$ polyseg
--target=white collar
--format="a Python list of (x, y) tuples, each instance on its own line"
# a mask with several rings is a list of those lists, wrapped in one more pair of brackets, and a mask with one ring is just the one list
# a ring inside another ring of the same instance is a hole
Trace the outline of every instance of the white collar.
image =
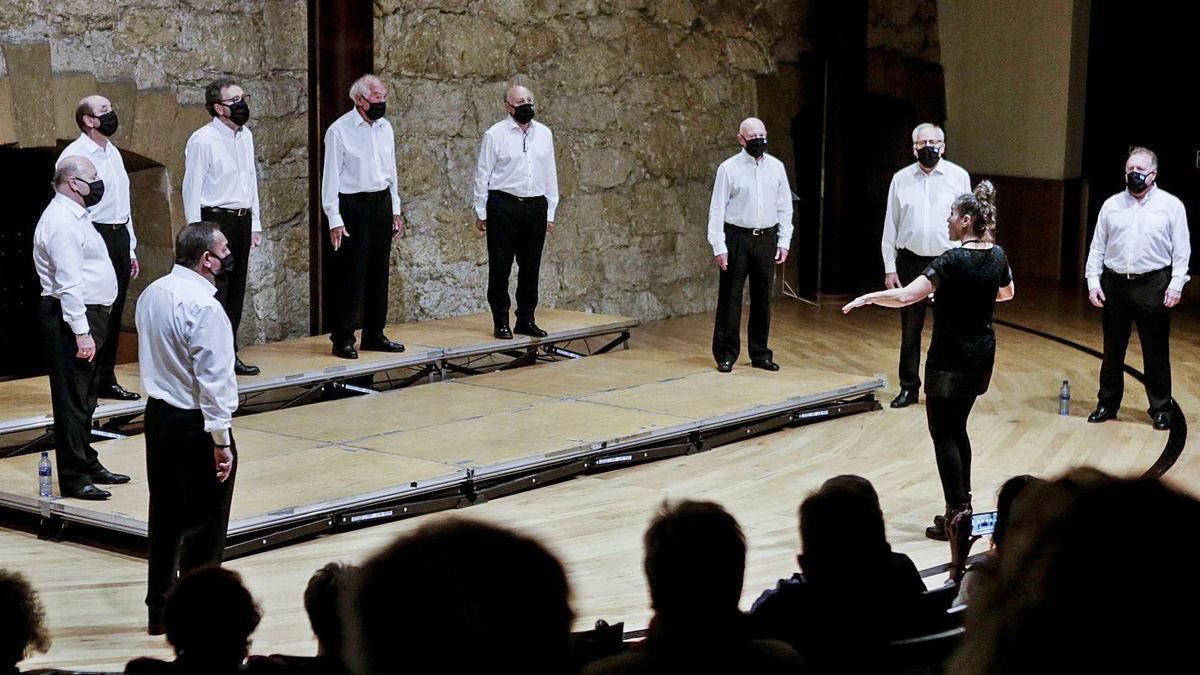
[(62, 193), (56, 191), (54, 198), (55, 201), (63, 205), (78, 219), (83, 219), (89, 215), (86, 208), (81, 205)]
[(187, 267), (175, 263), (170, 274), (178, 278), (197, 285), (201, 286), (205, 292), (211, 295), (215, 295), (217, 289), (215, 285), (206, 278), (193, 270)]

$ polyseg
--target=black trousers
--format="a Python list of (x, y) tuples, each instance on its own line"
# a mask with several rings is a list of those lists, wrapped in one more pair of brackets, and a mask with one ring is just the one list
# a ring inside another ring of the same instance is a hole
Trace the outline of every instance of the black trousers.
[(110, 308), (106, 340), (97, 353), (96, 359), (98, 374), (98, 383), (101, 388), (117, 384), (114, 371), (124, 308), (131, 274), (130, 239), (126, 224), (110, 224), (94, 223), (94, 227), (104, 240), (117, 280), (117, 295)]
[(1171, 310), (1163, 304), (1165, 292), (1170, 282), (1170, 268), (1165, 268), (1136, 279), (1128, 279), (1106, 269), (1101, 276), (1101, 287), (1106, 298), (1102, 312), (1104, 344), (1098, 396), (1099, 403), (1116, 411), (1122, 402), (1124, 380), (1123, 367), (1131, 331), (1131, 324), (1136, 325), (1143, 354), (1143, 368), (1150, 414), (1167, 411), (1171, 398), (1171, 372), (1169, 359)]
[(771, 315), (771, 295), (777, 245), (777, 229), (760, 230), (761, 234), (755, 236), (751, 230), (727, 224), (725, 228), (727, 253), (727, 269), (720, 271), (718, 299), (712, 345), (712, 353), (717, 362), (736, 361), (740, 353), (740, 328), (744, 288), (748, 276), (750, 291), (750, 310), (747, 334), (750, 359), (754, 361), (772, 360), (773, 356), (768, 344)]
[(237, 350), (237, 337), (243, 311), (252, 235), (252, 217), (248, 208), (241, 216), (228, 211), (202, 206), (201, 216), (204, 221), (217, 223), (227, 240), (235, 262), (234, 271), (230, 274), (223, 274), (217, 278), (217, 289), (216, 298), (224, 308), (231, 324), (233, 332), (235, 351)]
[(394, 233), (392, 224), (391, 199), (387, 189), (375, 193), (339, 194), (339, 206), (348, 237), (343, 238), (339, 250), (333, 253), (333, 268), (336, 305), (333, 311), (331, 341), (336, 345), (351, 346), (355, 344), (355, 328), (360, 325), (363, 329), (363, 340), (367, 341), (382, 335), (387, 319), (390, 254)]
[(146, 603), (153, 611), (162, 610), (167, 592), (179, 575), (200, 567), (217, 564), (222, 560), (238, 462), (235, 447), (233, 469), (224, 483), (216, 479), (214, 445), (210, 434), (204, 431), (204, 420), (200, 411), (179, 409), (157, 399), (149, 398), (145, 414), (146, 459), (149, 493), (148, 554), (148, 588)]
[(934, 445), (935, 456), (946, 504), (950, 506), (965, 504), (971, 502), (971, 473), (972, 451), (967, 431), (967, 420), (977, 397), (926, 397), (926, 412), (929, 431)]
[[(90, 444), (91, 419), (97, 405), (98, 362), (95, 358), (92, 362), (76, 358), (78, 347), (72, 330), (62, 317), (61, 303), (55, 298), (47, 296), (42, 298), (39, 310), (39, 320), (49, 373), (54, 420), (55, 454), (60, 492), (76, 490), (92, 483), (91, 474), (102, 468), (96, 451)], [(107, 309), (99, 306), (88, 306), (86, 314), (90, 332), (96, 344), (98, 354), (106, 341), (109, 319)]]
[(496, 325), (508, 324), (511, 301), (508, 288), (514, 258), (518, 266), (515, 315), (517, 323), (532, 323), (538, 302), (538, 288), (541, 260), (546, 234), (548, 203), (545, 197), (519, 198), (501, 191), (490, 191), (487, 203), (487, 241), (489, 268), (487, 297)]
[[(900, 387), (906, 390), (919, 390), (921, 385), (920, 371), (921, 353), (921, 336), (925, 322), (928, 305), (928, 300), (923, 300), (900, 309), (900, 318), (902, 330), (898, 372)], [(897, 249), (896, 270), (901, 284), (907, 285), (923, 273), (928, 266), (935, 258), (917, 255), (905, 249)]]

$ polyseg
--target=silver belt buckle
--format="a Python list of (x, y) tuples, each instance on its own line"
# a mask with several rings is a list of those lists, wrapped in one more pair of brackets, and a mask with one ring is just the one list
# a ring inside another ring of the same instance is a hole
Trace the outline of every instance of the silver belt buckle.
[(754, 228), (751, 232), (752, 236), (761, 236), (761, 235), (765, 230), (762, 228)]

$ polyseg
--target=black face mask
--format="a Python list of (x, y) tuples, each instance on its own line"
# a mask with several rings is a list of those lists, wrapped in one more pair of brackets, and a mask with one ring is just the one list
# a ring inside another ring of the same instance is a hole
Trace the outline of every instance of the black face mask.
[(754, 138), (746, 141), (745, 148), (748, 154), (757, 159), (762, 157), (765, 152), (768, 143), (766, 138)]
[(1148, 189), (1147, 179), (1149, 175), (1148, 173), (1144, 174), (1136, 171), (1130, 171), (1126, 176), (1126, 184), (1131, 193), (1139, 194)]
[(936, 166), (940, 158), (940, 149), (930, 146), (925, 146), (917, 150), (918, 160), (921, 166), (927, 169), (931, 169)]
[(228, 106), (230, 112), (228, 118), (236, 125), (240, 127), (244, 125), (250, 118), (250, 112), (248, 102), (243, 99)]
[(511, 116), (520, 124), (527, 124), (534, 118), (535, 114), (534, 108), (532, 104), (524, 104), (514, 107), (514, 111)]
[(386, 101), (383, 102), (371, 102), (368, 108), (365, 112), (366, 117), (371, 121), (375, 121), (385, 116), (386, 108)]
[(110, 111), (95, 117), (100, 121), (100, 125), (96, 128), (99, 133), (106, 137), (110, 137), (115, 134), (118, 128), (118, 119), (115, 111)]
[(82, 179), (77, 179), (85, 183), (89, 186), (89, 193), (81, 196), (85, 207), (90, 207), (99, 203), (104, 195), (105, 188), (103, 180), (99, 179), (92, 182), (82, 181)]
[(210, 251), (209, 254), (221, 262), (221, 267), (219, 271), (214, 273), (215, 278), (231, 274), (234, 270), (236, 266), (233, 252), (231, 251), (228, 255), (221, 257)]

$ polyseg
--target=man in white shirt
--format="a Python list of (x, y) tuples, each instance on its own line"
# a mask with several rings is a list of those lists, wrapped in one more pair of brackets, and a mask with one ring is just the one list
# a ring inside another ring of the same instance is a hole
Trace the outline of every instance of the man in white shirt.
[[(226, 274), (219, 280), (217, 297), (226, 312), (233, 331), (235, 351), (245, 295), (250, 248), (261, 245), (261, 222), (253, 134), (245, 125), (250, 118), (249, 97), (234, 80), (222, 79), (210, 83), (205, 90), (205, 104), (213, 120), (192, 133), (185, 147), (185, 163), (182, 190), (185, 218), (188, 223), (203, 221), (217, 223), (227, 239), (234, 256)], [(235, 372), (239, 375), (251, 376), (260, 373), (259, 367), (246, 364), (235, 356)]]
[(707, 231), (715, 263), (721, 269), (712, 350), (719, 372), (730, 372), (740, 353), (740, 323), (744, 287), (748, 276), (750, 288), (750, 313), (747, 338), (752, 367), (772, 371), (780, 370), (768, 345), (771, 310), (771, 295), (774, 267), (787, 261), (793, 229), (791, 192), (783, 163), (766, 153), (767, 133), (762, 120), (748, 118), (741, 123), (737, 139), (744, 149), (718, 166), (710, 207)]
[(145, 432), (149, 494), (148, 633), (162, 634), (162, 613), (167, 593), (178, 576), (198, 567), (220, 564), (223, 554), (237, 463), (230, 418), (238, 406), (233, 335), (227, 315), (215, 297), (217, 281), (234, 255), (216, 223), (200, 222), (187, 225), (175, 240), (175, 265), (170, 274), (151, 283), (140, 296), (136, 312), (142, 385), (148, 397), (145, 415)]
[(1155, 152), (1139, 147), (1132, 149), (1125, 166), (1126, 190), (1107, 199), (1100, 209), (1085, 270), (1091, 304), (1102, 309), (1104, 345), (1097, 406), (1087, 419), (1094, 424), (1115, 418), (1123, 397), (1124, 361), (1132, 324), (1136, 324), (1143, 352), (1145, 384), (1154, 429), (1167, 430), (1172, 425), (1171, 373), (1169, 355), (1171, 309), (1178, 304), (1188, 276), (1191, 248), (1185, 208), (1181, 200), (1157, 186), (1158, 164)]
[[(919, 276), (934, 259), (955, 245), (949, 238), (946, 222), (955, 198), (972, 191), (968, 172), (944, 158), (946, 146), (943, 129), (931, 123), (921, 123), (912, 132), (912, 152), (917, 161), (896, 172), (890, 183), (881, 244), (886, 289), (902, 288)], [(924, 300), (900, 310), (902, 332), (899, 365), (900, 392), (891, 402), (891, 408), (902, 408), (918, 401), (920, 386), (921, 339), (928, 303)]]
[(104, 198), (88, 210), (94, 227), (104, 240), (117, 278), (117, 295), (110, 309), (107, 337), (96, 358), (98, 374), (98, 397), (129, 401), (139, 399), (140, 395), (125, 389), (116, 380), (114, 370), (125, 302), (130, 279), (138, 277), (139, 267), (135, 251), (137, 243), (131, 216), (129, 179), (119, 150), (109, 139), (118, 129), (117, 113), (108, 99), (99, 95), (91, 95), (81, 100), (76, 108), (75, 119), (81, 131), (80, 136), (63, 150), (58, 160), (59, 166), (65, 157), (75, 156), (86, 157), (92, 162), (105, 186)]
[(90, 443), (90, 424), (95, 410), (98, 379), (97, 356), (105, 341), (109, 324), (108, 311), (117, 294), (117, 282), (104, 240), (92, 225), (86, 208), (98, 204), (106, 188), (91, 160), (83, 157), (69, 157), (61, 161), (54, 174), (55, 195), (38, 221), (34, 234), (33, 262), (42, 287), (39, 321), (48, 367), (54, 419), (55, 455), (61, 496), (92, 500), (104, 500), (112, 495), (94, 484), (125, 484), (130, 477), (113, 473), (103, 467)]
[(394, 237), (402, 234), (404, 224), (398, 192), (394, 132), (385, 116), (388, 91), (378, 77), (367, 73), (354, 82), (349, 93), (355, 107), (334, 121), (326, 131), (322, 184), (322, 206), (328, 220), (330, 238), (333, 249), (334, 303), (331, 336), (333, 354), (348, 359), (358, 358), (355, 342), (355, 319), (361, 315), (362, 335), (360, 346), (364, 350), (403, 352), (405, 347), (383, 335), (387, 320), (390, 255)]
[[(495, 338), (511, 339), (514, 333), (540, 338), (548, 335), (535, 322), (541, 259), (546, 235), (553, 230), (559, 195), (552, 133), (548, 127), (534, 120), (534, 96), (525, 86), (512, 86), (505, 92), (504, 105), (509, 116), (493, 125), (484, 133), (474, 178), (474, 206), (477, 230), (486, 232), (489, 267), (487, 298), (493, 317)], [(518, 266), (516, 297), (516, 325), (510, 329), (509, 314), (511, 305), (508, 284), (514, 258)]]

